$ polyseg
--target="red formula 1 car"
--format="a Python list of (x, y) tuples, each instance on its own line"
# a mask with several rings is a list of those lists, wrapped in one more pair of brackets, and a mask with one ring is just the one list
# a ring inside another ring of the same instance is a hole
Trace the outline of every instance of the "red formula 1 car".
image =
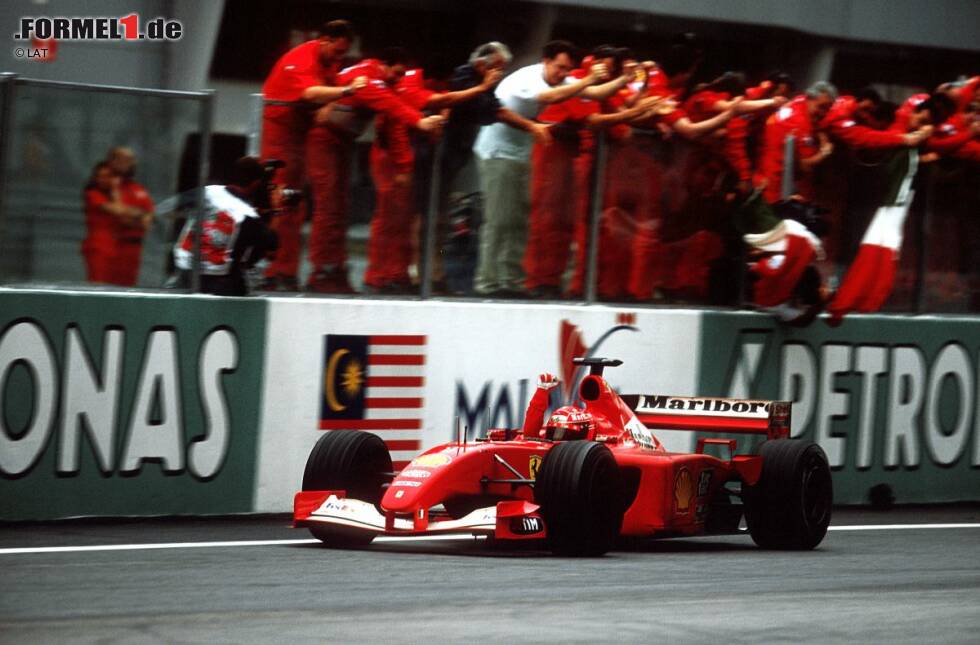
[[(308, 458), (301, 491), (294, 498), (294, 522), (330, 546), (366, 545), (377, 535), (415, 536), (445, 533), (485, 535), (500, 540), (543, 540), (553, 552), (565, 555), (601, 555), (614, 546), (618, 537), (668, 537), (737, 533), (743, 516), (753, 540), (763, 548), (812, 549), (822, 541), (830, 521), (832, 498), (831, 472), (824, 451), (813, 442), (789, 439), (790, 402), (616, 394), (603, 377), (603, 367), (622, 364), (616, 360), (593, 358), (575, 360), (592, 368), (577, 390), (588, 415), (596, 420), (580, 438), (546, 426), (537, 435), (526, 430), (489, 430), (487, 438), (446, 444), (426, 451), (399, 473), (393, 473), (389, 452), (380, 437), (361, 431), (334, 430), (321, 436)], [(699, 437), (695, 453), (668, 453), (649, 428), (766, 437), (755, 454), (737, 454), (737, 438)], [(704, 452), (710, 446), (725, 453), (720, 457)]]

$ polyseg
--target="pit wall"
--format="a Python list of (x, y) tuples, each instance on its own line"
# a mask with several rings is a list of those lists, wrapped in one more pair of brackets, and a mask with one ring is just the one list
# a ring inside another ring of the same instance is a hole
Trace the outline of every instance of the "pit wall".
[[(610, 382), (622, 392), (793, 399), (793, 435), (818, 440), (834, 466), (835, 499), (840, 503), (865, 503), (871, 486), (888, 483), (899, 502), (980, 501), (980, 319), (917, 317), (856, 317), (835, 330), (819, 322), (804, 331), (777, 326), (768, 316), (748, 313), (637, 309), (597, 306), (305, 299), (227, 299), (207, 297), (0, 290), (0, 519), (44, 519), (88, 515), (190, 515), (289, 511), (309, 452), (323, 428), (360, 427), (378, 432), (390, 446), (395, 462), (405, 462), (421, 450), (464, 434), (471, 440), (490, 427), (518, 427), (540, 372), (552, 372), (568, 383), (575, 375), (570, 359), (581, 354), (622, 358), (625, 364), (607, 371)], [(695, 434), (657, 433), (671, 450), (691, 450)], [(567, 399), (571, 391), (562, 389), (553, 401)]]
[(109, 516), (236, 513), (252, 511), (267, 304), (260, 300), (118, 294), (0, 291), (0, 394), (2, 401), (0, 448), (0, 519), (41, 519), (93, 515)]

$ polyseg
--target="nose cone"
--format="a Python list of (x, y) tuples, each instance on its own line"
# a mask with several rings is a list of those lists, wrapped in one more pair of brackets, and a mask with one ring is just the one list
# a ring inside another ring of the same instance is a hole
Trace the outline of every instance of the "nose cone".
[(444, 478), (446, 473), (453, 463), (455, 457), (451, 454), (435, 452), (422, 455), (410, 463), (392, 482), (382, 500), (382, 509), (398, 512), (410, 512), (420, 508), (427, 508), (442, 500), (433, 498), (439, 497), (436, 487)]

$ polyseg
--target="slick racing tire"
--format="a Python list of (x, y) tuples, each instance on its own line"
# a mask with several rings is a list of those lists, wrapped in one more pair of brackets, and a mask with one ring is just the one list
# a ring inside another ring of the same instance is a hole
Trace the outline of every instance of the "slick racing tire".
[(767, 441), (761, 445), (762, 467), (761, 475), (756, 485), (745, 487), (743, 498), (747, 525), (752, 538), (759, 547), (771, 549), (804, 550), (813, 549), (823, 540), (830, 522), (833, 497), (831, 472), (826, 455), (819, 445), (810, 441), (784, 439)]
[[(391, 480), (392, 463), (389, 451), (382, 439), (371, 433), (348, 430), (335, 430), (326, 433), (318, 440), (308, 458), (303, 478), (302, 491), (331, 490), (345, 490), (347, 497), (379, 505), (383, 494), (383, 485)], [(375, 535), (371, 532), (361, 531), (350, 532), (338, 527), (310, 527), (311, 533), (321, 541), (332, 546), (357, 546), (369, 544)]]
[(607, 447), (598, 443), (586, 441), (572, 441), (557, 444), (546, 454), (535, 482), (535, 497), (545, 521), (550, 549), (557, 555), (576, 556), (601, 556), (614, 546), (620, 531), (624, 511), (622, 477), (614, 457)]

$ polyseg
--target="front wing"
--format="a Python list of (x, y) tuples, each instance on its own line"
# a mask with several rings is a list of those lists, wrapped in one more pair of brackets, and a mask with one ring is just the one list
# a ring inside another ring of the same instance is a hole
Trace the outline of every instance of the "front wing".
[(388, 513), (382, 514), (374, 504), (347, 497), (344, 491), (304, 491), (296, 494), (294, 501), (294, 527), (338, 527), (347, 532), (354, 531), (392, 536), (414, 536), (456, 534), (484, 535), (504, 540), (542, 539), (546, 537), (545, 523), (538, 511), (538, 505), (520, 500), (499, 502), (494, 506), (477, 509), (461, 518), (454, 519), (436, 513), (430, 517), (428, 509), (420, 509), (411, 516)]

